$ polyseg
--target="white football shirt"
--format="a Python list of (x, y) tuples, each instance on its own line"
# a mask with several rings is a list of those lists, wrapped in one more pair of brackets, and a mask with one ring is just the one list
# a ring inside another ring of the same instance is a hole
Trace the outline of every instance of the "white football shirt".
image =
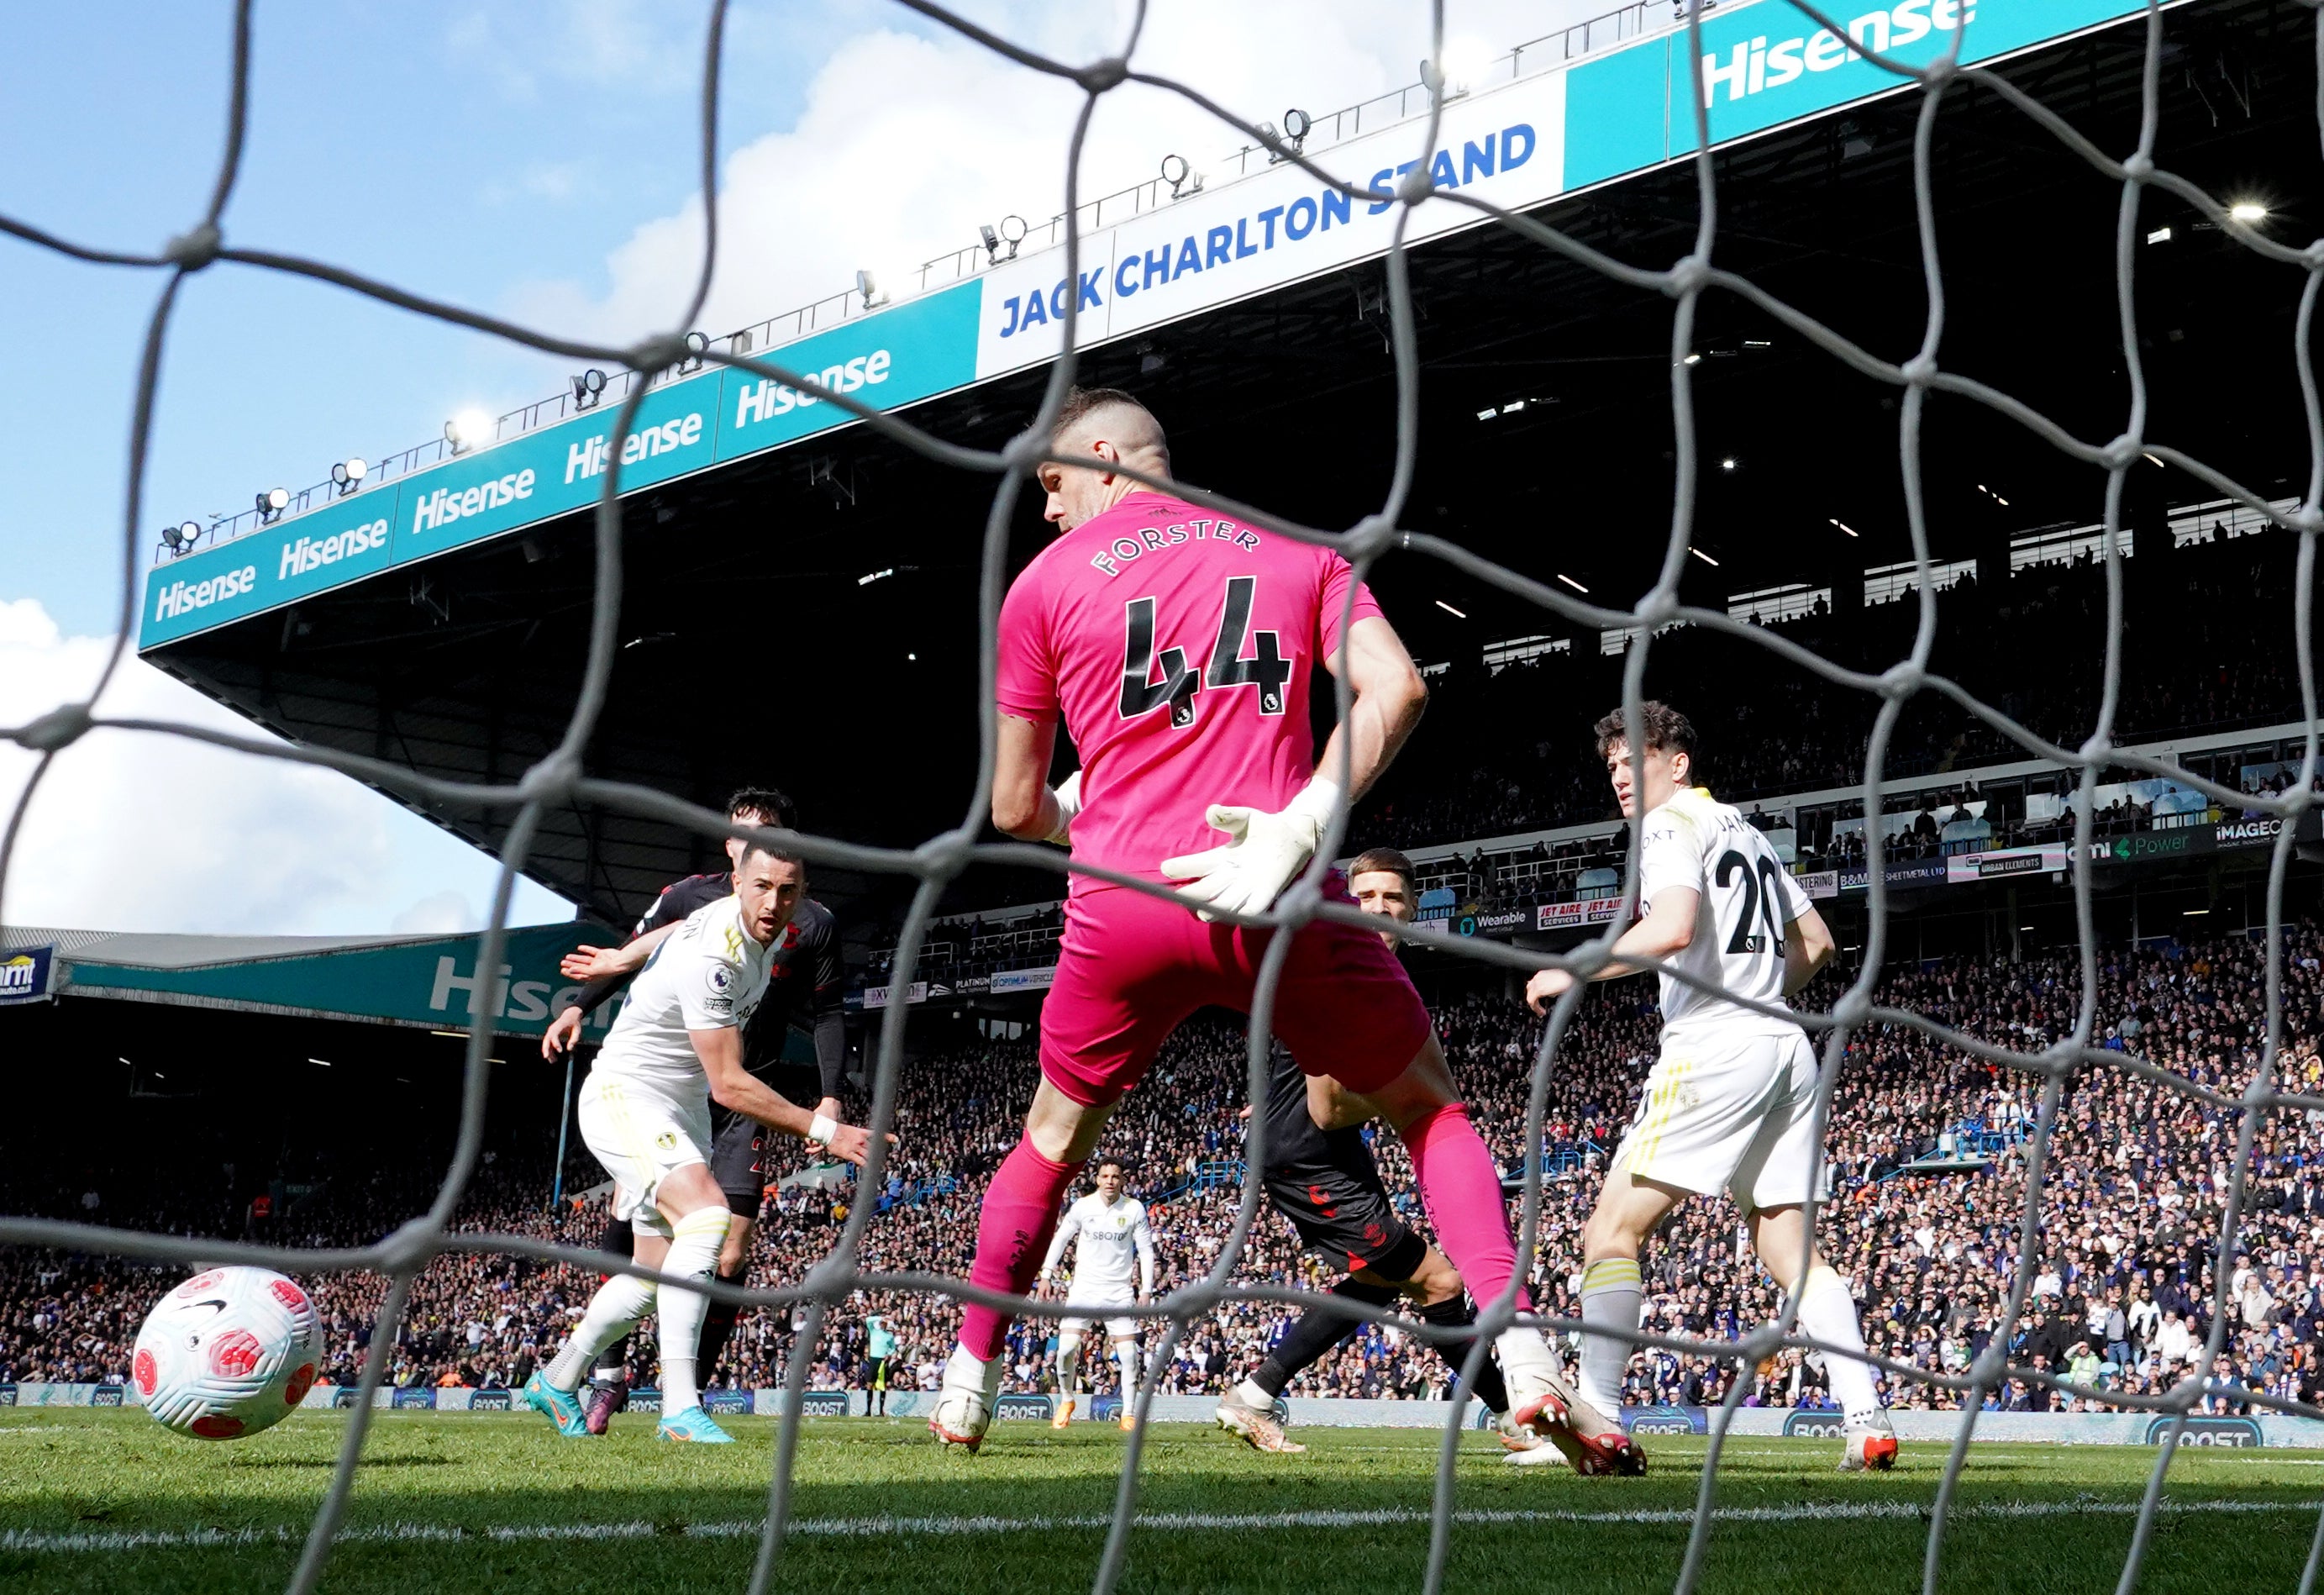
[(1146, 1209), (1138, 1199), (1126, 1194), (1110, 1205), (1094, 1192), (1077, 1200), (1066, 1212), (1050, 1245), (1044, 1268), (1054, 1270), (1066, 1246), (1079, 1238), (1070, 1295), (1077, 1299), (1128, 1298), (1132, 1288), (1133, 1263), (1142, 1263), (1143, 1287), (1150, 1292), (1153, 1266), (1153, 1240)]
[(601, 1074), (650, 1083), (666, 1089), (707, 1093), (707, 1077), (687, 1033), (691, 1029), (738, 1028), (746, 1024), (766, 991), (772, 948), (759, 945), (742, 927), (739, 899), (731, 894), (690, 914), (656, 949), (632, 983), (594, 1067)]
[[(1682, 791), (1645, 816), (1641, 843), (1640, 885), (1642, 912), (1650, 908), (1656, 892), (1679, 887), (1700, 893), (1695, 931), (1690, 945), (1667, 962), (1739, 996), (1784, 1008), (1785, 927), (1808, 910), (1808, 899), (1766, 838), (1736, 810), (1699, 788)], [(1692, 988), (1665, 974), (1659, 976), (1665, 1040), (1681, 1039), (1700, 1045), (1718, 1035), (1784, 1034), (1797, 1028), (1792, 1022), (1761, 1014)]]

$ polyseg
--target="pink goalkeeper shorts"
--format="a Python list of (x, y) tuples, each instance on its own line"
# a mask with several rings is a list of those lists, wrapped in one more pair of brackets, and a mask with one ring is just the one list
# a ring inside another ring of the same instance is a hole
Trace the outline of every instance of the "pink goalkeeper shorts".
[[(1045, 1078), (1068, 1096), (1088, 1106), (1111, 1102), (1138, 1084), (1170, 1033), (1195, 1010), (1213, 1004), (1248, 1014), (1262, 958), (1275, 932), (1204, 922), (1186, 908), (1118, 886), (1093, 883), (1069, 899), (1056, 975), (1041, 1010), (1040, 1062)], [(1317, 921), (1299, 929), (1277, 986), (1271, 1028), (1309, 1074), (1330, 1074), (1351, 1091), (1368, 1094), (1395, 1080), (1417, 1056), (1431, 1030), (1426, 1009), (1397, 959), (1372, 932)], [(1342, 878), (1333, 875), (1328, 890), (1334, 900), (1351, 904)]]

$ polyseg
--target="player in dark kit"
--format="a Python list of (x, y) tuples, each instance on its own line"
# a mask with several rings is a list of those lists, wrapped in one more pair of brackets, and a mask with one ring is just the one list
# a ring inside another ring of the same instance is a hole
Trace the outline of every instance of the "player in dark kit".
[[(827, 908), (810, 899), (800, 902), (772, 954), (769, 991), (743, 1035), (745, 1069), (794, 1102), (817, 1097), (816, 1122), (841, 1120), (845, 1049), (843, 1004), (844, 978), (835, 917)], [(731, 872), (695, 875), (666, 888), (619, 950), (583, 946), (563, 961), (567, 978), (587, 981), (576, 1002), (562, 1010), (543, 1037), (544, 1056), (556, 1056), (578, 1041), (585, 1017), (613, 996), (644, 963), (669, 928), (733, 891)], [(712, 1170), (734, 1216), (719, 1259), (717, 1277), (736, 1282), (746, 1277), (750, 1241), (764, 1194), (769, 1148), (778, 1137), (756, 1121), (713, 1105)], [(583, 1407), (589, 1432), (598, 1434), (626, 1402), (626, 1337), (603, 1353)], [(728, 816), (735, 823), (795, 828), (796, 813), (788, 798), (772, 789), (743, 788), (728, 800)], [(705, 1318), (696, 1362), (706, 1383), (711, 1378), (738, 1315), (735, 1305), (712, 1300)], [(815, 1056), (815, 1089), (808, 1090), (805, 1065), (788, 1063), (783, 1056), (793, 1028), (811, 1031)], [(616, 1255), (630, 1255), (633, 1235), (627, 1222), (609, 1222), (600, 1248)], [(730, 839), (730, 856), (742, 845)]]
[[(1332, 1294), (1375, 1308), (1407, 1295), (1418, 1304), (1418, 1317), (1437, 1328), (1453, 1329), (1475, 1323), (1462, 1277), (1444, 1255), (1407, 1225), (1394, 1207), (1360, 1128), (1320, 1129), (1310, 1112), (1307, 1077), (1279, 1042), (1273, 1049), (1261, 1173), (1269, 1202), (1294, 1227), (1304, 1247), (1347, 1273)], [(1220, 1425), (1264, 1452), (1292, 1453), (1306, 1449), (1286, 1438), (1272, 1409), (1290, 1380), (1357, 1332), (1360, 1321), (1319, 1303), (1294, 1323), (1251, 1374), (1222, 1397), (1215, 1415)], [(1402, 853), (1383, 847), (1361, 853), (1348, 868), (1350, 890), (1361, 909), (1409, 923), (1417, 912), (1412, 864)], [(1498, 1365), (1488, 1355), (1478, 1370), (1473, 1390), (1497, 1419), (1504, 1443), (1514, 1452), (1554, 1449), (1534, 1433), (1508, 1422), (1508, 1396)], [(1455, 1373), (1466, 1363), (1473, 1336), (1437, 1342), (1433, 1347)]]

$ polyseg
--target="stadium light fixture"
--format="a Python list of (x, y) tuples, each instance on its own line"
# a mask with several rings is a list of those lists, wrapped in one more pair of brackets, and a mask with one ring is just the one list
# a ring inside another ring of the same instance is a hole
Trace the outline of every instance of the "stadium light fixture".
[(1852, 539), (1858, 538), (1859, 534), (1845, 523), (1835, 518), (1828, 518), (1831, 524)]
[(571, 380), (576, 410), (588, 410), (601, 402), (607, 384), (606, 373), (600, 369), (592, 367), (574, 375)]
[(893, 567), (875, 571), (858, 577), (858, 586), (864, 586), (889, 576), (892, 576), (895, 573)]
[(2243, 200), (2231, 203), (2227, 212), (2229, 218), (2246, 225), (2253, 225), (2265, 220), (2270, 213), (2267, 206), (2255, 200)]
[(699, 329), (687, 332), (683, 339), (687, 356), (682, 364), (684, 369), (690, 371), (700, 370), (712, 339)]
[(875, 273), (867, 269), (859, 269), (855, 275), (856, 290), (861, 299), (862, 309), (868, 310), (889, 302), (890, 296), (880, 285)]
[(255, 508), (263, 522), (270, 522), (279, 518), (288, 506), (290, 496), (287, 489), (276, 487), (257, 493), (254, 499)]
[(1691, 352), (1683, 357), (1683, 364), (1689, 366), (1699, 364), (1703, 357), (1699, 352)]
[(163, 528), (161, 534), (163, 542), (173, 555), (181, 555), (191, 550), (201, 529), (197, 522), (189, 521)]
[(1505, 402), (1501, 407), (1504, 414), (1521, 411), (1526, 408), (1528, 401), (1522, 398)]
[(1693, 557), (1714, 567), (1719, 567), (1720, 562), (1699, 548), (1690, 545), (1688, 551)]
[(310, 1056), (308, 1062), (327, 1068), (332, 1066), (328, 1061)]
[(1441, 599), (1434, 601), (1436, 606), (1457, 618), (1465, 619), (1469, 618), (1466, 613)]
[(2170, 226), (2164, 226), (2148, 232), (2145, 236), (2145, 242), (2150, 245), (2170, 242), (2173, 236), (2173, 230)]
[(1983, 484), (1977, 484), (1978, 491), (1986, 494), (2000, 506), (2007, 507), (2009, 503), (2008, 500)]
[(2199, 917), (2208, 915), (2211, 911), (2208, 908), (2193, 908), (2183, 911), (2185, 917)]
[(1171, 198), (1175, 200), (1201, 191), (1204, 179), (1193, 168), (1185, 156), (1174, 153), (1164, 156), (1160, 165), (1161, 179), (1171, 186)]
[(1498, 407), (1489, 407), (1477, 412), (1477, 419), (1480, 421), (1489, 420), (1495, 418), (1499, 413)]
[[(1019, 247), (1028, 234), (1028, 225), (1022, 216), (1012, 214), (1004, 217), (1000, 223), (998, 230), (1000, 242), (1007, 246), (1007, 255), (999, 258), (1012, 260), (1017, 256)], [(985, 240), (989, 253), (995, 247), (989, 232)]]
[[(494, 429), (493, 418), (481, 410), (472, 408), (459, 412), (445, 425), (445, 438), (456, 454), (468, 451), (490, 441)], [(599, 392), (604, 388), (603, 373), (596, 373)]]
[(330, 479), (338, 495), (344, 496), (358, 489), (368, 471), (368, 463), (359, 456), (353, 456), (344, 461), (335, 463), (331, 467)]
[(1282, 141), (1293, 152), (1300, 152), (1303, 149), (1305, 140), (1312, 129), (1313, 118), (1303, 109), (1293, 107), (1284, 112), (1282, 125)]
[(1556, 579), (1587, 596), (1591, 589), (1562, 572), (1556, 574)]

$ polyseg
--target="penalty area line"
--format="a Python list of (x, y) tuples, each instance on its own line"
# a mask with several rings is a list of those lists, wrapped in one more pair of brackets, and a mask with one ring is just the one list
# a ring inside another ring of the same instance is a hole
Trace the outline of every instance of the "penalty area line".
[[(762, 1524), (742, 1520), (695, 1523), (637, 1520), (611, 1524), (557, 1523), (488, 1527), (401, 1523), (343, 1529), (335, 1544), (470, 1544), (496, 1541), (614, 1541), (663, 1537), (756, 1538)], [(291, 1545), (304, 1542), (304, 1529), (272, 1528), (80, 1532), (0, 1531), (0, 1551), (60, 1554)], [(1111, 1519), (1102, 1513), (1013, 1517), (988, 1515), (854, 1517), (794, 1521), (788, 1535), (810, 1539), (888, 1537), (901, 1535), (951, 1536), (1110, 1528)], [(1141, 1529), (1209, 1531), (1281, 1530), (1425, 1524), (1431, 1515), (1418, 1508), (1307, 1509), (1276, 1513), (1172, 1513), (1139, 1515), (1135, 1525)], [(1452, 1514), (1456, 1523), (1482, 1526), (1537, 1524), (1636, 1526), (1691, 1524), (1691, 1507), (1589, 1510), (1464, 1508)], [(1880, 1501), (1719, 1509), (1714, 1523), (1802, 1523), (1924, 1519), (1928, 1510), (1917, 1502)], [(2132, 1516), (2136, 1503), (2079, 1501), (1977, 1503), (1956, 1506), (1950, 1516), (1965, 1519), (2025, 1519), (2096, 1515)], [(2307, 1503), (2216, 1500), (2163, 1501), (2164, 1514), (2311, 1514)]]

